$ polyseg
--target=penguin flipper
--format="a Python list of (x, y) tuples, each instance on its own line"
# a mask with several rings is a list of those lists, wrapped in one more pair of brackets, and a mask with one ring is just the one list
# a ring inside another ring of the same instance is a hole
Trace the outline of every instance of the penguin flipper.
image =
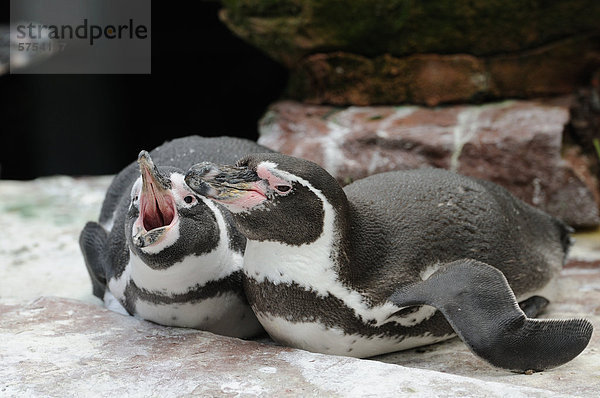
[(101, 299), (103, 299), (106, 288), (106, 275), (104, 267), (104, 256), (107, 239), (107, 233), (101, 225), (95, 222), (88, 222), (85, 226), (80, 235), (79, 242), (80, 246), (93, 287), (93, 294)]
[(459, 336), (474, 353), (491, 364), (498, 367), (521, 372), (529, 370), (539, 371), (561, 365), (576, 357), (587, 345), (592, 335), (593, 327), (589, 321), (582, 319), (554, 320), (541, 320), (528, 318), (518, 305), (516, 298), (503, 274), (496, 268), (481, 262), (468, 259), (446, 264), (425, 281), (415, 283), (402, 287), (392, 294), (389, 300), (397, 306), (406, 306), (424, 304), (435, 307), (442, 313)]

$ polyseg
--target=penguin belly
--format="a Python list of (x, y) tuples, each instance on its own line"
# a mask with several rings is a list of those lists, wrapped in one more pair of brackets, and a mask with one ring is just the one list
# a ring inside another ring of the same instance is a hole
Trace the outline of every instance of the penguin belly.
[[(309, 245), (293, 247), (274, 242), (259, 242), (248, 240), (245, 254), (244, 269), (246, 276), (244, 283), (246, 293), (253, 310), (263, 327), (274, 340), (282, 344), (315, 352), (356, 357), (368, 357), (443, 341), (455, 336), (454, 331), (442, 315), (432, 307), (424, 305), (406, 308), (400, 308), (387, 301), (375, 304), (362, 294), (343, 283), (327, 263), (320, 264), (320, 252), (327, 249), (330, 237), (326, 231), (318, 240)], [(279, 256), (284, 249), (288, 260), (283, 265)], [(281, 267), (285, 267), (286, 273), (282, 272)]]
[[(130, 252), (130, 259), (121, 275), (108, 280), (108, 289), (128, 312), (140, 318), (164, 325), (170, 326), (196, 328), (223, 335), (244, 338), (253, 336), (261, 331), (261, 326), (240, 290), (241, 269), (241, 254), (237, 259), (237, 264), (225, 266), (218, 261), (223, 261), (219, 252), (215, 251), (203, 256), (189, 256), (183, 261), (167, 269), (153, 269), (140, 261), (142, 260)], [(234, 272), (218, 274), (219, 269), (227, 270), (238, 269)], [(214, 264), (213, 270), (207, 269), (207, 264)], [(204, 285), (197, 281), (207, 281)]]
[(387, 335), (383, 332), (378, 335), (364, 335), (356, 333), (348, 333), (340, 328), (327, 326), (319, 322), (291, 321), (283, 317), (257, 313), (257, 317), (270, 336), (279, 343), (313, 352), (360, 358), (364, 358), (436, 343), (455, 337), (455, 333), (449, 333), (443, 336), (435, 336), (427, 331), (415, 336), (405, 335)]
[(136, 315), (142, 318), (162, 325), (193, 328), (205, 330), (217, 334), (236, 337), (251, 337), (260, 331), (260, 326), (253, 312), (237, 294), (232, 292), (226, 292), (217, 296), (189, 302), (165, 304), (157, 303), (138, 297), (133, 304)]

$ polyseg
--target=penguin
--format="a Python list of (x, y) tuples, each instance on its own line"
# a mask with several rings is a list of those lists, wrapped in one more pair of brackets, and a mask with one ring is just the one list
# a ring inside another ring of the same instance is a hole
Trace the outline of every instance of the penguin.
[(187, 187), (184, 181), (184, 171), (195, 163), (205, 160), (231, 162), (248, 153), (269, 151), (268, 149), (248, 140), (228, 137), (207, 138), (196, 136), (189, 136), (167, 142), (150, 152), (140, 151), (137, 163), (133, 162), (116, 175), (107, 191), (98, 222), (88, 222), (80, 234), (80, 245), (93, 287), (93, 294), (103, 300), (108, 308), (163, 325), (196, 328), (228, 336), (247, 338), (260, 334), (262, 330), (243, 293), (241, 270), (246, 239), (235, 228), (230, 214), (224, 207), (196, 194)]
[(255, 314), (271, 337), (282, 344), (315, 352), (356, 357), (368, 357), (443, 341), (458, 335), (474, 353), (494, 366), (518, 372), (538, 371), (558, 366), (574, 358), (587, 346), (592, 334), (592, 325), (584, 319), (554, 320), (533, 319), (549, 302), (545, 295), (564, 263), (570, 242), (568, 225), (522, 202), (497, 185), (439, 169), (423, 169), (382, 173), (359, 180), (343, 188), (323, 169), (312, 162), (280, 154), (249, 154), (233, 166), (204, 163), (193, 166), (186, 174), (185, 181), (192, 190), (226, 206), (231, 212), (237, 227), (248, 239), (244, 256), (245, 291)]

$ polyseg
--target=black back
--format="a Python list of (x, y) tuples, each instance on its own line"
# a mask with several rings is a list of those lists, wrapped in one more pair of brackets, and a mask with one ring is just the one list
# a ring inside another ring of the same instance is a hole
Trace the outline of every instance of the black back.
[(385, 300), (397, 286), (421, 279), (420, 273), (429, 266), (469, 258), (494, 266), (503, 272), (517, 295), (543, 287), (563, 263), (567, 247), (568, 227), (558, 220), (522, 202), (497, 185), (437, 169), (421, 169), (419, 170), (383, 173), (360, 180), (343, 188), (351, 205), (349, 250), (351, 266), (342, 268), (349, 283), (359, 290), (367, 291), (376, 301)]

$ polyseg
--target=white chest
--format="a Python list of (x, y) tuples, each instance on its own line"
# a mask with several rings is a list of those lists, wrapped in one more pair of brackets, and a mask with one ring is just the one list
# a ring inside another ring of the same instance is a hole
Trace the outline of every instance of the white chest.
[[(321, 238), (309, 245), (294, 247), (275, 242), (264, 242), (248, 241), (244, 261), (244, 273), (258, 283), (251, 288), (261, 289), (260, 282), (269, 282), (276, 285), (294, 285), (315, 294), (316, 299), (333, 296), (340, 300), (355, 313), (356, 322), (372, 322), (375, 327), (391, 322), (406, 327), (412, 327), (432, 317), (436, 311), (433, 307), (423, 306), (417, 311), (403, 316), (391, 316), (401, 309), (390, 302), (377, 305), (373, 305), (368, 298), (344, 284), (338, 277), (335, 264), (330, 256), (331, 248), (327, 239)], [(264, 308), (254, 306), (254, 309), (267, 332), (275, 339), (289, 345), (317, 352), (363, 357), (410, 348), (443, 340), (439, 338), (426, 335), (406, 338), (400, 335), (393, 337), (378, 336), (370, 337), (344, 334), (341, 324), (339, 328), (330, 328), (319, 322), (309, 322), (291, 321), (284, 317), (271, 314)], [(270, 300), (281, 300), (281, 297), (268, 297), (268, 289), (257, 294)], [(312, 314), (307, 313), (305, 319), (312, 319)], [(336, 314), (332, 313), (330, 317), (335, 318)]]
[[(155, 295), (169, 298), (179, 294), (185, 294), (211, 281), (221, 279), (241, 269), (243, 260), (239, 253), (233, 252), (223, 245), (219, 245), (213, 252), (200, 256), (190, 256), (168, 268), (159, 270), (148, 267), (141, 259), (130, 252), (130, 260), (120, 277), (111, 279), (108, 283), (108, 288), (119, 302), (124, 303), (126, 299), (125, 293), (128, 285), (133, 282), (137, 287)], [(165, 325), (197, 328), (222, 334), (246, 337), (253, 335), (260, 327), (249, 306), (241, 300), (237, 294), (230, 292), (213, 297), (201, 300), (187, 302), (159, 303), (143, 300), (138, 297), (128, 297), (135, 309), (136, 315), (144, 319)]]
[[(393, 321), (401, 326), (410, 327), (429, 319), (435, 312), (435, 308), (423, 306), (418, 311), (402, 317), (393, 315), (401, 309), (390, 302), (374, 305), (370, 299), (343, 282), (339, 277), (339, 266), (336, 262), (336, 243), (340, 237), (335, 228), (335, 210), (320, 192), (310, 188), (323, 202), (324, 217), (322, 234), (315, 242), (298, 246), (288, 245), (280, 242), (248, 240), (244, 257), (244, 273), (258, 283), (250, 285), (252, 289), (264, 289), (253, 293), (264, 300), (256, 300), (253, 308), (268, 333), (275, 339), (285, 344), (317, 352), (363, 357), (409, 348), (442, 340), (447, 337), (434, 337), (427, 334), (416, 337), (402, 336), (400, 332), (394, 336), (374, 333), (369, 336), (345, 333), (342, 325), (338, 327), (325, 326), (335, 324), (335, 319), (343, 319), (333, 312), (327, 322), (292, 320), (284, 314), (273, 314), (269, 312), (268, 301), (286, 300), (282, 297), (269, 297), (269, 288), (260, 284), (266, 282), (270, 284), (291, 286), (311, 292), (315, 295), (314, 305), (319, 306), (319, 300), (332, 296), (339, 300), (354, 313), (354, 321), (376, 327)], [(315, 319), (308, 304), (305, 308), (306, 316), (297, 317), (302, 320)]]
[(182, 261), (164, 269), (154, 269), (148, 266), (137, 256), (130, 252), (130, 261), (128, 265), (130, 278), (137, 286), (146, 290), (163, 294), (182, 294), (199, 285), (201, 286), (212, 280), (221, 279), (242, 268), (243, 258), (239, 253), (231, 251), (228, 247), (220, 243), (217, 248), (209, 253), (201, 255), (188, 255)]

